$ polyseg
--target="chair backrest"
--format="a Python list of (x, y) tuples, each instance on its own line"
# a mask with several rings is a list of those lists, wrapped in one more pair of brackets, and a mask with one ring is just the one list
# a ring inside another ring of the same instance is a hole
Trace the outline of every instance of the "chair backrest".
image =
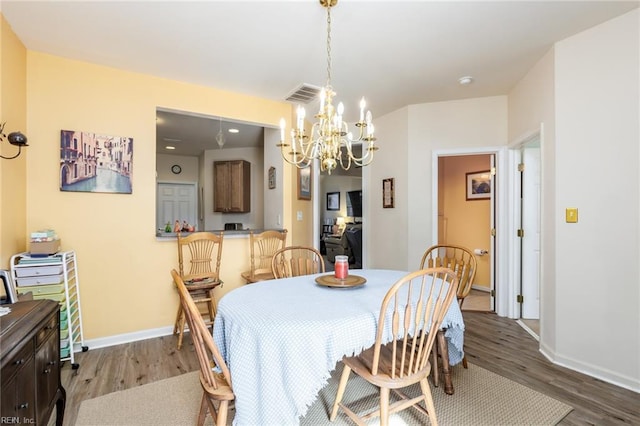
[(194, 345), (200, 367), (201, 379), (210, 389), (218, 389), (224, 386), (219, 380), (212, 368), (218, 367), (227, 383), (231, 388), (231, 374), (214, 341), (211, 333), (207, 327), (197, 307), (178, 272), (174, 269), (170, 272), (180, 295), (180, 301), (189, 325), (189, 329)]
[[(382, 374), (391, 378), (401, 380), (428, 374), (430, 367), (429, 358), (437, 333), (450, 305), (455, 298), (458, 286), (458, 278), (452, 270), (445, 268), (429, 268), (410, 273), (399, 280), (390, 288), (382, 302), (370, 372), (374, 375)], [(392, 361), (384, 363), (380, 362), (380, 350), (386, 351), (384, 358)], [(389, 339), (388, 332), (393, 334), (388, 344), (384, 342)]]
[(262, 274), (266, 273), (270, 274), (272, 270), (272, 258), (276, 251), (285, 247), (287, 234), (287, 230), (279, 231), (269, 230), (256, 234), (250, 231), (250, 238), (251, 256), (250, 260), (251, 270), (251, 275)]
[[(178, 248), (178, 253), (179, 273), (184, 281), (202, 280), (208, 278), (219, 279), (219, 274), (224, 233), (221, 231), (219, 235), (211, 232), (196, 232), (184, 237), (179, 232), (177, 236)], [(185, 263), (189, 265), (187, 270)]]
[(284, 278), (325, 272), (325, 265), (322, 256), (318, 250), (312, 247), (296, 246), (290, 246), (277, 250), (272, 259), (272, 272), (275, 278)]
[(469, 294), (475, 278), (477, 267), (477, 261), (475, 255), (468, 249), (462, 246), (452, 245), (435, 245), (428, 248), (423, 255), (420, 265), (420, 269), (436, 267), (443, 267), (451, 269), (455, 271), (458, 278), (459, 284), (457, 296), (459, 304), (462, 305), (465, 297)]

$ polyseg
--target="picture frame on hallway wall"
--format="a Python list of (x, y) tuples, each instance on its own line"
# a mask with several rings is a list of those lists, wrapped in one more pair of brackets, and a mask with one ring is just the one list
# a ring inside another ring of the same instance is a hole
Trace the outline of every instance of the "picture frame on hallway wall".
[(326, 206), (328, 211), (336, 211), (340, 210), (340, 192), (328, 192), (327, 195), (326, 202)]
[(489, 170), (484, 171), (472, 172), (466, 173), (466, 201), (477, 200), (486, 200), (491, 198), (491, 174)]
[(394, 178), (387, 178), (382, 180), (382, 192), (383, 208), (394, 208)]
[(297, 168), (298, 192), (298, 200), (311, 200), (311, 166), (303, 168)]

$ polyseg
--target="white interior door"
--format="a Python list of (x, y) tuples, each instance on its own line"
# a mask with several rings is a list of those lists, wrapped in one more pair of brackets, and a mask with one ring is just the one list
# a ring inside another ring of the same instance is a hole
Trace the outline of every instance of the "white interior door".
[(540, 148), (538, 143), (534, 146), (525, 145), (522, 150), (522, 159), (524, 167), (522, 178), (522, 228), (524, 232), (522, 239), (522, 275), (521, 288), (523, 299), (521, 317), (527, 319), (539, 319), (540, 295), (540, 262), (541, 256), (540, 247), (541, 233), (540, 208), (541, 189), (540, 180)]
[(170, 223), (172, 228), (177, 219), (181, 222), (186, 221), (189, 225), (197, 226), (197, 192), (195, 183), (157, 183), (157, 221), (156, 228), (163, 231), (167, 223)]

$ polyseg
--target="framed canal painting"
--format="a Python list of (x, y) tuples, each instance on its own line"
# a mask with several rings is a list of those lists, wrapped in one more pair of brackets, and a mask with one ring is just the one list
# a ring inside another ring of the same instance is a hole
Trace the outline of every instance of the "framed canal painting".
[(103, 135), (94, 133), (70, 130), (61, 130), (60, 149), (60, 168), (59, 175), (61, 191), (132, 194), (133, 138), (129, 137)]

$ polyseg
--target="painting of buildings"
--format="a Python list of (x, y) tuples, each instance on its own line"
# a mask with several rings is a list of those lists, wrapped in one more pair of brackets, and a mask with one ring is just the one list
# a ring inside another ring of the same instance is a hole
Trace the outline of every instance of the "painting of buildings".
[(113, 136), (69, 130), (61, 130), (60, 149), (60, 191), (119, 193), (132, 194), (132, 176), (133, 138)]

